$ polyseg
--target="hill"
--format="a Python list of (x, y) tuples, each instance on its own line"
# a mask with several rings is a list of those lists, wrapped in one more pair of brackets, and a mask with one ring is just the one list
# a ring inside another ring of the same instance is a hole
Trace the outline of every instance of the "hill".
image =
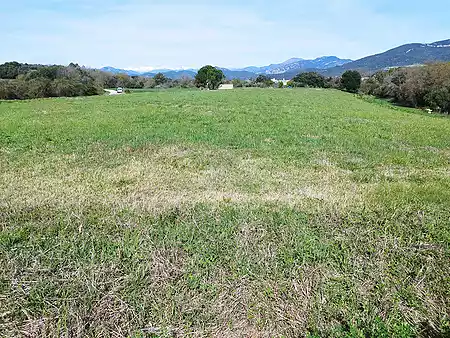
[(385, 52), (371, 56), (369, 56), (330, 70), (330, 71), (354, 69), (371, 72), (387, 68), (407, 66), (418, 64), (423, 64), (428, 62), (443, 61), (450, 61), (450, 40), (445, 40), (427, 44), (415, 43), (403, 45), (389, 50)]
[(258, 74), (272, 75), (281, 74), (290, 71), (299, 71), (309, 69), (326, 69), (345, 64), (352, 61), (348, 59), (341, 59), (335, 56), (325, 56), (310, 60), (298, 58), (292, 58), (284, 62), (277, 64), (272, 64), (267, 66), (261, 67), (257, 67), (251, 66), (236, 70), (243, 70)]

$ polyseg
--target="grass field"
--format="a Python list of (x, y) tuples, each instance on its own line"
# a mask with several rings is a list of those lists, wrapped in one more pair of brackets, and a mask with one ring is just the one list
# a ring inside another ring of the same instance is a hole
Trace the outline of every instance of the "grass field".
[(193, 91), (167, 91), (72, 99), (50, 99), (16, 102), (0, 102), (0, 336), (55, 337), (167, 337), (171, 336), (230, 337), (441, 337), (450, 336), (450, 118), (364, 101), (350, 94), (329, 90), (300, 89), (296, 90), (251, 89), (219, 92)]

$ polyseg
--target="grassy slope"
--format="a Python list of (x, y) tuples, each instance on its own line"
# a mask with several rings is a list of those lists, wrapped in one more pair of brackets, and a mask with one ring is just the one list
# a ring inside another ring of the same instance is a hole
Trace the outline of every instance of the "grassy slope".
[(303, 90), (241, 90), (226, 92), (183, 91), (143, 93), (114, 97), (39, 100), (23, 102), (0, 102), (0, 330), (12, 336), (21, 331), (39, 336), (46, 335), (143, 334), (150, 332), (204, 335), (296, 336), (300, 334), (336, 335), (408, 336), (449, 333), (450, 291), (450, 119), (376, 105), (337, 91)]

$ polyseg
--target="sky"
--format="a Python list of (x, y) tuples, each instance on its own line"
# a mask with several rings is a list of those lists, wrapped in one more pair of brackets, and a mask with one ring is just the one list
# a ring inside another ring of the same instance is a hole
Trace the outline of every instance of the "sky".
[(91, 67), (113, 66), (119, 68), (146, 70), (157, 68), (197, 68), (207, 64), (232, 68), (248, 66), (260, 66), (281, 62), (293, 57), (309, 59), (327, 55), (335, 55), (342, 58), (356, 59), (384, 51), (402, 44), (413, 42), (431, 42), (450, 39), (450, 7), (447, 0), (317, 0), (158, 0), (0, 0), (0, 21), (3, 32), (0, 50), (0, 63), (8, 61), (49, 64), (68, 64), (72, 62)]

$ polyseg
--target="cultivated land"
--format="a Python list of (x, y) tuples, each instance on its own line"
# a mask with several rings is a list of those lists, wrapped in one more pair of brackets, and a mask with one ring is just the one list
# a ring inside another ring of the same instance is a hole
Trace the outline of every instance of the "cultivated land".
[(176, 91), (137, 93), (129, 95), (0, 103), (0, 335), (40, 337), (137, 336), (297, 337), (301, 336), (384, 337), (446, 336), (450, 334), (450, 119), (362, 100), (352, 95), (330, 90), (301, 89), (297, 90), (250, 89), (222, 92)]

